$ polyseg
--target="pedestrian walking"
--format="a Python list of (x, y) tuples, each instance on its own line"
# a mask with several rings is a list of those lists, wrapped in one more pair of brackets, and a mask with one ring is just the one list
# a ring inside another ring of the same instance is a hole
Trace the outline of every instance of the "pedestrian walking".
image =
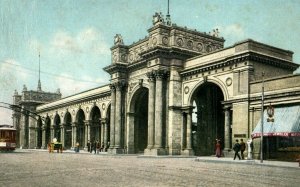
[(89, 140), (88, 139), (87, 146), (88, 152), (90, 152), (91, 148), (91, 144)]
[(233, 161), (234, 160), (236, 159), (236, 156), (238, 156), (239, 160), (241, 159), (239, 153), (240, 149), (240, 145), (238, 139), (236, 139), (236, 143), (234, 144), (233, 149), (235, 153)]
[(246, 148), (246, 145), (243, 141), (243, 139), (240, 139), (241, 143), (240, 141), (240, 145), (241, 157), (243, 161), (244, 159), (244, 152)]
[(219, 157), (217, 158), (221, 157), (221, 144), (219, 139), (216, 139), (216, 143), (215, 147), (216, 157)]

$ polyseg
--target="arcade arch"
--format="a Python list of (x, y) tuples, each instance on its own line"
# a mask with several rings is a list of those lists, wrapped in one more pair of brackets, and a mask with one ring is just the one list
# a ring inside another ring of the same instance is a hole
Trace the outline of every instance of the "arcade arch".
[(79, 109), (76, 115), (76, 142), (78, 142), (80, 147), (83, 148), (84, 148), (85, 144), (85, 125), (84, 123), (85, 119), (85, 115), (83, 110), (81, 109)]
[(138, 153), (144, 152), (147, 146), (148, 134), (148, 92), (149, 94), (148, 88), (142, 87), (141, 86), (134, 94), (132, 98), (130, 103), (129, 128), (129, 139), (128, 148), (129, 152)]
[(191, 103), (194, 107), (192, 118), (193, 119), (192, 132), (192, 147), (194, 151), (195, 155), (213, 155), (215, 152), (215, 147), (216, 139), (220, 139), (223, 149), (224, 147), (224, 133), (225, 119), (224, 115), (222, 102), (224, 101), (224, 95), (221, 88), (217, 84), (210, 82), (205, 82), (197, 87), (194, 91), (191, 98)]
[(90, 132), (90, 141), (94, 142), (95, 140), (100, 141), (101, 141), (101, 114), (100, 109), (96, 106), (94, 106), (91, 111), (90, 116), (91, 121)]
[(42, 131), (43, 133), (42, 126), (42, 121), (40, 116), (37, 121), (37, 148), (39, 148), (39, 150), (42, 146)]
[(64, 117), (64, 130), (65, 128), (64, 133), (64, 146), (66, 149), (70, 149), (72, 146), (72, 118), (70, 113), (68, 112), (67, 112)]
[(50, 129), (51, 121), (49, 116), (47, 116), (45, 120), (45, 145), (46, 145), (51, 142), (51, 136)]
[(61, 121), (60, 117), (57, 113), (54, 118), (54, 122), (53, 126), (54, 130), (54, 136), (52, 136), (56, 138), (58, 142), (61, 142), (61, 129), (60, 127)]

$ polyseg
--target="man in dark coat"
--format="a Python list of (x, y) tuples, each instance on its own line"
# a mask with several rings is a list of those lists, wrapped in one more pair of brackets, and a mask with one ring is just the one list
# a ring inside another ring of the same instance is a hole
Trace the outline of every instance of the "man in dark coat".
[(236, 159), (236, 156), (238, 156), (239, 160), (241, 159), (239, 153), (240, 149), (240, 145), (238, 139), (236, 139), (236, 143), (234, 144), (233, 149), (235, 153), (233, 161), (234, 160)]
[(240, 144), (240, 148), (242, 160), (244, 160), (244, 152), (246, 148), (246, 145), (243, 141), (243, 139), (239, 139), (241, 140)]
[(87, 146), (88, 152), (92, 151), (91, 150), (91, 144), (89, 140), (88, 139)]

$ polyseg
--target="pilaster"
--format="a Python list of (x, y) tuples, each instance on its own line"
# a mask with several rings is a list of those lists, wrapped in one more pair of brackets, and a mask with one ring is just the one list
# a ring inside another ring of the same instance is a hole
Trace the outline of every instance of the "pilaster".
[(155, 77), (152, 71), (147, 74), (148, 78), (149, 86), (149, 91), (148, 108), (148, 144), (146, 149), (144, 152), (146, 155), (149, 151), (150, 152), (154, 145), (154, 138), (155, 140), (154, 133), (155, 135), (154, 129), (155, 123), (154, 125), (155, 119)]

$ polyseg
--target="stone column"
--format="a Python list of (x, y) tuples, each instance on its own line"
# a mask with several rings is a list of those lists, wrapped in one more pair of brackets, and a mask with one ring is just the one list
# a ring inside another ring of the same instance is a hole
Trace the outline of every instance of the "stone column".
[(55, 135), (54, 134), (54, 127), (52, 125), (50, 128), (50, 141), (52, 142)]
[(77, 124), (78, 123), (74, 122), (72, 124), (72, 148), (76, 148), (75, 147), (77, 140)]
[(101, 146), (103, 141), (104, 143), (105, 141), (105, 137), (104, 139), (105, 135), (106, 125), (106, 120), (107, 119), (103, 118), (101, 120), (101, 133), (100, 137), (101, 136), (99, 141), (100, 141)]
[(88, 149), (86, 143), (87, 145), (88, 140), (92, 141), (90, 139), (90, 133), (91, 125), (91, 121), (90, 120), (86, 120), (84, 121), (85, 127), (85, 145), (83, 146), (85, 151), (86, 150)]
[(108, 127), (107, 118), (106, 121), (104, 125), (104, 131), (103, 140), (105, 148), (107, 147), (107, 143), (108, 139), (107, 141), (108, 131)]
[(121, 124), (122, 109), (121, 111), (122, 99), (122, 92), (123, 84), (120, 82), (119, 81), (116, 85), (116, 97), (115, 114), (115, 145), (114, 147), (115, 149), (119, 149), (123, 148), (121, 146), (122, 129)]
[(48, 142), (46, 142), (46, 129), (44, 124), (42, 127), (42, 147), (43, 149), (47, 149), (47, 146)]
[(39, 149), (41, 147), (38, 146), (39, 140), (39, 132), (40, 128), (37, 126), (35, 129), (35, 149)]
[(116, 90), (114, 85), (110, 85), (111, 91), (111, 107), (110, 124), (110, 146), (109, 148), (110, 150), (114, 148), (115, 142), (115, 111), (116, 95)]
[(163, 129), (163, 111), (163, 96), (164, 98), (163, 91), (163, 81), (165, 77), (165, 73), (162, 71), (156, 71), (155, 74), (156, 78), (155, 99), (155, 125), (154, 129), (155, 133), (155, 143), (154, 148), (156, 149), (154, 154), (160, 155), (161, 154), (165, 154), (165, 151), (163, 145), (162, 139), (163, 133), (162, 135)]
[(63, 124), (65, 123), (61, 124), (60, 129), (61, 127), (61, 132), (60, 143), (62, 143), (62, 146), (65, 147), (65, 124)]
[(225, 135), (224, 139), (225, 137), (224, 144), (225, 142), (224, 147), (225, 147), (224, 150), (229, 150), (231, 148), (230, 135), (231, 137), (230, 132), (230, 124), (231, 126), (230, 121), (231, 123), (230, 114), (230, 107), (224, 107), (225, 117)]
[(182, 113), (183, 117), (183, 122), (181, 130), (181, 137), (182, 135), (181, 140), (181, 149), (183, 152), (186, 148), (186, 142), (187, 138), (186, 135), (187, 135), (186, 131), (187, 127), (187, 113), (185, 112)]
[(183, 152), (184, 155), (194, 155), (194, 152), (192, 148), (192, 115), (193, 107), (191, 106), (192, 107), (188, 107), (188, 109), (186, 111), (186, 119), (185, 123), (187, 124), (184, 124), (185, 128), (185, 133), (184, 138), (186, 138), (186, 142), (185, 140), (186, 145), (185, 150)]
[(186, 144), (186, 149), (191, 150), (192, 148), (192, 143), (191, 145), (192, 139), (192, 114), (191, 116), (192, 111), (189, 111), (187, 114), (187, 129), (186, 133), (187, 131), (186, 139), (187, 137)]
[(145, 151), (145, 155), (146, 154), (153, 148), (154, 144), (154, 130), (155, 114), (155, 110), (154, 112), (155, 106), (155, 78), (153, 73), (151, 72), (147, 74), (148, 78), (149, 84), (148, 109), (148, 143), (147, 147)]

